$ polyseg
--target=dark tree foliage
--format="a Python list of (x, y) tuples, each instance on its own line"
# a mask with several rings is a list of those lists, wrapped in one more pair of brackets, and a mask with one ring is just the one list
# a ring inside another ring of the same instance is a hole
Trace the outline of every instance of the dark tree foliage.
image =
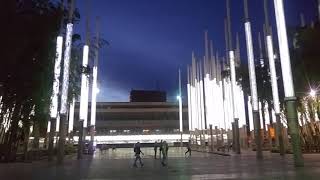
[[(22, 128), (28, 128), (32, 124), (37, 124), (40, 129), (46, 125), (50, 103), (50, 98), (52, 85), (53, 67), (55, 52), (55, 41), (60, 28), (61, 20), (63, 13), (60, 8), (60, 4), (50, 0), (27, 0), (23, 1), (7, 0), (3, 0), (1, 7), (0, 12), (4, 13), (3, 20), (3, 24), (0, 29), (2, 42), (0, 46), (1, 52), (0, 81), (0, 95), (2, 96), (1, 105), (1, 116), (0, 123), (6, 121), (10, 122), (8, 131), (2, 124), (0, 130), (2, 136), (0, 144), (5, 144), (6, 148), (6, 159), (11, 161), (17, 148), (16, 145), (22, 132)], [(11, 121), (10, 118), (5, 119), (4, 115), (6, 111), (12, 112)], [(22, 121), (22, 126), (18, 124)]]
[[(319, 49), (320, 45), (320, 25), (318, 23), (313, 27), (305, 27), (301, 28), (301, 27), (297, 28), (295, 34), (295, 47), (291, 51), (293, 61), (292, 62), (295, 86), (297, 92), (309, 92), (311, 87), (315, 89), (319, 86), (320, 79), (320, 75), (319, 71), (320, 63), (319, 59), (320, 57), (320, 53)], [(304, 95), (302, 93), (298, 93), (298, 96)]]

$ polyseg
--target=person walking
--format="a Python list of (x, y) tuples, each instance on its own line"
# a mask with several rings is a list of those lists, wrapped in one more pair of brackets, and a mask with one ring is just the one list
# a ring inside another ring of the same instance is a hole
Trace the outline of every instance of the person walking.
[(187, 152), (186, 150), (185, 155), (186, 156), (188, 152), (189, 154), (189, 158), (191, 155), (191, 151), (190, 140), (187, 145)]
[(162, 162), (162, 166), (166, 166), (167, 165), (168, 151), (169, 148), (167, 142), (165, 141), (163, 141), (162, 146), (162, 157), (163, 155), (162, 159), (161, 164)]
[(144, 155), (144, 154), (141, 150), (140, 142), (137, 142), (134, 146), (135, 158), (136, 156), (134, 163), (134, 165), (132, 166), (137, 167), (137, 164), (136, 164), (139, 159), (140, 166), (143, 167), (144, 165), (141, 158), (140, 154)]
[(159, 156), (161, 160), (161, 158), (163, 147), (163, 141), (161, 139), (159, 147)]
[(157, 141), (155, 141), (154, 146), (154, 159), (157, 159), (157, 153), (158, 145)]

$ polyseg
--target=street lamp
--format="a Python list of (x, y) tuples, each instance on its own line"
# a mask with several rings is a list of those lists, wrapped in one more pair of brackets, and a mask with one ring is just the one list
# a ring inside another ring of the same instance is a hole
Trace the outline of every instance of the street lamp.
[(61, 99), (60, 120), (59, 137), (58, 152), (57, 161), (59, 164), (63, 162), (64, 156), (64, 151), (65, 139), (66, 133), (65, 133), (67, 118), (68, 97), (69, 80), (70, 64), (71, 55), (72, 43), (73, 25), (72, 20), (73, 16), (74, 4), (73, 0), (71, 0), (70, 3), (69, 15), (68, 20), (69, 21), (66, 28), (65, 49), (64, 53), (63, 72), (63, 79), (62, 84)]
[(257, 87), (255, 71), (254, 57), (253, 44), (252, 39), (251, 24), (249, 20), (248, 5), (248, 4), (247, 0), (244, 0), (244, 4), (245, 24), (246, 44), (247, 48), (248, 64), (249, 71), (250, 85), (251, 95), (253, 115), (254, 126), (255, 138), (257, 149), (256, 154), (258, 159), (262, 159), (263, 158), (262, 149), (261, 132), (260, 125), (258, 102)]
[(293, 150), (295, 166), (304, 166), (304, 163), (302, 154), (299, 130), (298, 123), (298, 117), (296, 105), (296, 100), (293, 82), (291, 67), (290, 57), (288, 43), (287, 33), (286, 26), (286, 22), (284, 13), (283, 0), (274, 0), (274, 5), (278, 35), (279, 46), (281, 62), (281, 65), (283, 80), (285, 96), (287, 115), (288, 122), (291, 138), (292, 150)]
[(179, 68), (179, 96), (178, 94), (177, 98), (179, 102), (179, 122), (180, 128), (181, 140), (180, 144), (181, 142), (180, 146), (182, 147), (182, 139), (183, 129), (182, 114), (182, 104), (181, 89), (181, 72)]

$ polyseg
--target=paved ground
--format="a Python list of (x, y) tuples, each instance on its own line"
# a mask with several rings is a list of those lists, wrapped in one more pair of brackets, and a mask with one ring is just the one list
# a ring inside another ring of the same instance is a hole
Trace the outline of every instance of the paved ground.
[(265, 153), (264, 160), (260, 162), (255, 159), (254, 153), (244, 153), (240, 156), (236, 155), (232, 156), (222, 156), (210, 154), (194, 152), (190, 158), (185, 158), (183, 154), (184, 149), (175, 148), (171, 148), (169, 152), (169, 163), (167, 167), (162, 167), (159, 160), (153, 160), (153, 150), (150, 148), (141, 150), (145, 152), (144, 160), (145, 166), (141, 168), (136, 168), (132, 167), (133, 159), (133, 154), (132, 149), (118, 149), (115, 151), (110, 150), (102, 153), (97, 152), (94, 157), (85, 156), (83, 160), (78, 161), (73, 158), (67, 158), (62, 166), (57, 166), (53, 163), (50, 164), (46, 161), (27, 163), (0, 164), (0, 180), (27, 180), (31, 179), (40, 180), (123, 180), (164, 180), (168, 179), (173, 180), (205, 180), (209, 179), (213, 180), (226, 179), (273, 179), (277, 180), (284, 179), (300, 179), (298, 180), (320, 179), (320, 155), (305, 155), (305, 167), (297, 169), (293, 167), (292, 157), (288, 155), (284, 158), (280, 158), (278, 154)]

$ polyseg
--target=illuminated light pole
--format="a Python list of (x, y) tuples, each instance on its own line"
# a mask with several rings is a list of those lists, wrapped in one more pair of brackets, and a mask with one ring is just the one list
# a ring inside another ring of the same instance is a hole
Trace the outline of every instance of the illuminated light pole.
[(65, 47), (64, 56), (64, 63), (62, 88), (61, 97), (60, 121), (59, 136), (59, 140), (57, 157), (57, 161), (59, 164), (63, 162), (64, 156), (64, 149), (66, 137), (66, 130), (67, 116), (68, 98), (69, 78), (70, 66), (69, 68), (70, 64), (71, 48), (72, 44), (73, 26), (72, 21), (74, 6), (74, 4), (73, 0), (71, 0), (70, 3), (69, 15), (68, 19), (69, 23), (67, 24), (66, 33)]
[(58, 35), (57, 39), (56, 50), (56, 55), (54, 69), (53, 91), (52, 94), (51, 99), (50, 116), (50, 120), (48, 123), (49, 142), (48, 146), (49, 156), (48, 160), (52, 162), (53, 152), (54, 137), (56, 126), (56, 124), (58, 112), (58, 103), (59, 89), (60, 83), (61, 63), (62, 55), (63, 41), (63, 37)]
[(190, 75), (190, 69), (188, 65), (187, 70), (187, 85), (188, 101), (188, 126), (189, 132), (192, 131), (192, 109), (191, 105), (192, 107), (191, 102), (192, 104), (191, 97), (192, 95), (191, 94), (192, 92), (191, 91), (190, 78), (191, 80)]
[(68, 132), (70, 135), (69, 138), (73, 138), (73, 135), (71, 135), (72, 131), (73, 133), (74, 119), (74, 115), (75, 101), (75, 97), (73, 97), (72, 102), (70, 105), (69, 114), (69, 119), (68, 128)]
[(276, 128), (278, 141), (279, 145), (280, 155), (284, 156), (285, 152), (284, 145), (282, 134), (282, 127), (280, 119), (280, 105), (279, 96), (278, 92), (279, 92), (277, 80), (277, 76), (276, 72), (274, 55), (273, 44), (272, 38), (269, 25), (268, 6), (268, 0), (264, 0), (264, 7), (266, 26), (266, 31), (267, 35), (266, 37), (267, 45), (267, 49), (269, 64), (271, 79), (273, 101), (273, 103), (276, 120)]
[(181, 138), (180, 145), (182, 148), (183, 143), (182, 140), (183, 128), (182, 113), (182, 99), (181, 84), (181, 71), (179, 68), (179, 96), (178, 94), (177, 98), (179, 102), (179, 127)]
[(296, 100), (293, 82), (291, 67), (290, 57), (288, 43), (286, 25), (285, 17), (284, 13), (283, 0), (274, 0), (274, 5), (276, 20), (278, 35), (279, 47), (280, 51), (281, 65), (283, 79), (285, 96), (287, 115), (287, 119), (290, 132), (292, 148), (293, 149), (294, 159), (295, 166), (304, 166), (304, 162), (302, 154), (298, 122), (297, 110), (296, 105)]
[(200, 91), (200, 101), (201, 117), (201, 130), (207, 129), (206, 128), (205, 111), (204, 105), (205, 101), (204, 103), (204, 95), (203, 78), (203, 73), (201, 64), (201, 60), (199, 63), (199, 79), (200, 79), (199, 81), (200, 85), (199, 83)]
[[(48, 140), (48, 160), (51, 161), (53, 160), (54, 148), (54, 138), (56, 130), (57, 125), (56, 120), (57, 122), (58, 111), (59, 97), (58, 99), (59, 93), (60, 82), (61, 68), (62, 53), (63, 47), (63, 39), (62, 32), (59, 33), (61, 34), (57, 37), (56, 46), (56, 52), (54, 70), (54, 75), (52, 92), (51, 99), (50, 114), (50, 118), (48, 122), (48, 129), (47, 129), (49, 137)], [(65, 11), (64, 10), (64, 0), (62, 0), (61, 3), (61, 12)], [(63, 22), (63, 20), (61, 20), (60, 31), (62, 30)]]
[(239, 122), (239, 118), (237, 117), (235, 101), (236, 97), (235, 98), (236, 88), (236, 80), (235, 61), (235, 55), (233, 49), (231, 26), (230, 4), (230, 2), (231, 1), (227, 0), (227, 12), (228, 36), (229, 44), (228, 42), (229, 47), (228, 52), (229, 50), (229, 57), (230, 69), (231, 79), (230, 77), (231, 83), (230, 82), (231, 88), (231, 96), (230, 101), (232, 105), (232, 107), (233, 121), (235, 126), (234, 133), (235, 136), (233, 137), (234, 139), (235, 151), (239, 154), (241, 153), (240, 148)]
[(56, 49), (56, 55), (54, 69), (54, 75), (53, 86), (53, 90), (51, 98), (51, 101), (50, 116), (53, 120), (54, 119), (57, 117), (58, 111), (58, 96), (59, 92), (60, 80), (61, 65), (62, 53), (63, 42), (63, 38), (62, 36), (58, 36), (57, 38)]
[(93, 76), (92, 89), (91, 108), (90, 130), (90, 147), (92, 152), (92, 154), (95, 147), (94, 140), (95, 131), (96, 117), (96, 100), (98, 92), (97, 81), (98, 72), (99, 50), (99, 20), (97, 17), (96, 22), (97, 20), (96, 29), (97, 29), (95, 49), (95, 54), (93, 70)]
[[(82, 73), (81, 80), (80, 104), (79, 115), (79, 120), (80, 124), (79, 128), (80, 128), (79, 132), (78, 147), (78, 154), (77, 158), (80, 159), (82, 158), (83, 148), (83, 140), (85, 140), (86, 134), (86, 130), (88, 122), (88, 108), (89, 88), (89, 78), (85, 71), (88, 67), (89, 55), (89, 11), (87, 8), (86, 27), (86, 43), (83, 47)], [(89, 4), (89, 0), (87, 0), (87, 5)]]
[[(85, 128), (87, 127), (88, 105), (88, 94), (89, 84), (87, 76), (84, 72), (82, 72), (81, 83), (81, 90), (79, 115), (80, 127), (78, 145), (78, 158), (80, 159), (82, 158), (83, 142), (83, 137), (85, 133)], [(84, 68), (88, 66), (89, 48), (88, 44), (83, 47), (83, 60), (82, 65)]]
[(252, 102), (253, 118), (254, 124), (255, 140), (257, 149), (256, 154), (258, 159), (262, 159), (263, 157), (262, 151), (261, 132), (260, 134), (261, 128), (260, 130), (261, 124), (260, 126), (259, 111), (258, 103), (257, 88), (255, 70), (254, 58), (253, 45), (252, 39), (251, 24), (249, 20), (248, 5), (248, 4), (247, 0), (244, 0), (244, 4), (245, 24), (246, 44), (247, 48), (248, 63), (250, 83), (251, 95)]

